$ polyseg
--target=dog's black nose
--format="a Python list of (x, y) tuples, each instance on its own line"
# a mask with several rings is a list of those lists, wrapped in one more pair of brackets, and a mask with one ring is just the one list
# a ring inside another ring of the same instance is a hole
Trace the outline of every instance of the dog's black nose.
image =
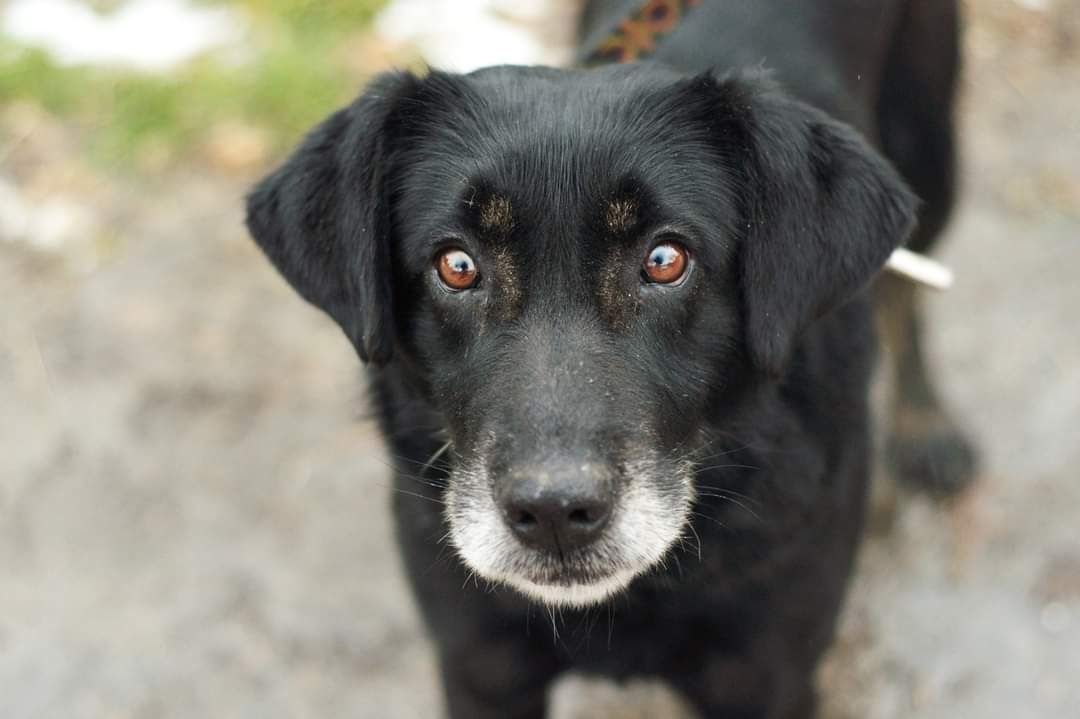
[(522, 542), (539, 550), (560, 554), (588, 545), (598, 538), (606, 526), (611, 515), (613, 501), (609, 483), (586, 473), (575, 476), (554, 477), (549, 473), (541, 471), (523, 478), (520, 471), (501, 485), (498, 497), (506, 523)]

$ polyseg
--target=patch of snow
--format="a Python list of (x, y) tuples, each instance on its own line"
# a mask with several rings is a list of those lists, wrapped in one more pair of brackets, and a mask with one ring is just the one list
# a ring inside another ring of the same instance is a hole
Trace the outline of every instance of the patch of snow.
[(490, 65), (509, 64), (534, 65), (566, 65), (570, 58), (575, 3), (558, 0), (427, 0), (394, 0), (376, 17), (375, 28), (380, 35), (392, 41), (414, 45), (428, 63), (437, 68), (465, 72)]
[(160, 72), (172, 68), (209, 50), (239, 42), (242, 38), (242, 26), (235, 14), (225, 9), (193, 6), (188, 0), (130, 0), (108, 14), (97, 13), (80, 0), (10, 0), (0, 19), (0, 31), (23, 44), (43, 48), (64, 65), (104, 65), (121, 66), (148, 72)]

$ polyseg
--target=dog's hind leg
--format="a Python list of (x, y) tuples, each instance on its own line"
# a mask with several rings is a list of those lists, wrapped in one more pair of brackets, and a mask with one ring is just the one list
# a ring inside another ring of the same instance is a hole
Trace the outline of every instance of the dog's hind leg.
[[(921, 253), (932, 247), (946, 223), (953, 203), (956, 164), (953, 113), (959, 62), (959, 19), (956, 4), (949, 0), (908, 0), (888, 55), (876, 111), (881, 148), (923, 201), (918, 227), (907, 247)], [(943, 407), (927, 370), (922, 343), (922, 321), (917, 289), (907, 281), (885, 273), (876, 286), (879, 321), (887, 345), (893, 392), (885, 457), (892, 475), (901, 483), (944, 497), (954, 494), (972, 482), (977, 461), (973, 447)]]

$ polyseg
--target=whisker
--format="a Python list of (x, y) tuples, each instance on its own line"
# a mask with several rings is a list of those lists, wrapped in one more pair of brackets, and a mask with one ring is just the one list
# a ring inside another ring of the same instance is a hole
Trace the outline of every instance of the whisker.
[[(404, 455), (400, 455), (392, 453), (387, 453), (388, 457), (396, 461), (425, 467), (433, 464), (433, 460), (437, 458), (445, 451), (445, 444), (440, 446), (434, 455), (427, 462), (423, 462)], [(382, 460), (383, 464), (393, 467), (393, 465)]]
[(386, 485), (379, 485), (394, 492), (428, 501), (440, 505), (446, 505), (443, 500), (418, 493)]
[(439, 564), (447, 561), (446, 552), (448, 545), (443, 545), (432, 562), (427, 567), (423, 572), (423, 575), (428, 575)]
[(707, 490), (697, 492), (698, 497), (704, 497), (724, 500), (732, 503), (741, 508), (753, 516), (757, 521), (763, 521), (762, 518), (756, 511), (740, 500), (726, 494), (718, 493), (713, 493)]
[(452, 446), (452, 440), (448, 440), (438, 448), (423, 466), (420, 473), (422, 477), (431, 466), (437, 460)]
[(696, 456), (695, 459), (700, 462), (704, 462), (717, 459), (722, 457), (731, 455), (750, 448), (746, 445), (741, 445), (729, 449), (709, 454), (705, 454)]
[(693, 535), (696, 541), (697, 555), (699, 562), (703, 561), (702, 560), (702, 545), (700, 536), (697, 532), (695, 528), (692, 523), (687, 523), (687, 527)]
[(446, 479), (427, 478), (403, 473), (395, 473), (395, 477), (399, 477), (405, 479), (416, 482), (423, 485), (438, 489), (444, 489), (449, 485)]
[(720, 527), (725, 530), (730, 529), (722, 522), (716, 518), (697, 511), (690, 512), (692, 515), (714, 523)]
[(720, 487), (707, 484), (698, 488), (698, 492), (715, 492), (727, 497), (733, 497), (742, 499), (758, 506), (762, 506), (761, 500), (744, 493), (725, 487)]
[(416, 475), (405, 472), (398, 466), (392, 463), (379, 458), (375, 459), (381, 464), (391, 470), (394, 475), (423, 482), (445, 482), (447, 478), (439, 477), (426, 477), (422, 476), (424, 471), (430, 466), (445, 472), (449, 472), (450, 466), (442, 467), (434, 465), (425, 465), (415, 460), (405, 457), (391, 455), (392, 458), (398, 461), (407, 462), (414, 464), (421, 465), (422, 469), (420, 475)]
[(695, 472), (705, 472), (723, 469), (740, 469), (759, 470), (763, 468), (757, 466), (741, 464), (719, 464), (717, 465), (712, 465), (701, 467), (695, 467)]

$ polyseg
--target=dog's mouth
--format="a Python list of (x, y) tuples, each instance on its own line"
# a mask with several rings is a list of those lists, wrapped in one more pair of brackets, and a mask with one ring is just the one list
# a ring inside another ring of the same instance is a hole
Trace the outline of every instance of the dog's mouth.
[(657, 567), (686, 530), (693, 498), (692, 471), (688, 466), (660, 475), (658, 462), (640, 463), (638, 471), (624, 480), (614, 512), (602, 534), (593, 542), (569, 552), (549, 553), (526, 545), (510, 530), (493, 498), (490, 479), (484, 470), (455, 470), (445, 499), (450, 541), (466, 566), (482, 579), (510, 587), (531, 599), (550, 606), (583, 607), (602, 603), (627, 588), (638, 577)]
[(572, 565), (568, 565), (557, 572), (546, 572), (532, 576), (521, 574), (506, 574), (497, 580), (536, 601), (550, 606), (584, 607), (604, 602), (627, 588), (635, 578), (648, 571), (649, 565), (640, 570), (632, 568), (616, 569), (605, 574), (583, 572)]
[(641, 541), (636, 544), (615, 538), (602, 540), (594, 547), (578, 551), (568, 556), (556, 557), (522, 545), (510, 536), (502, 538), (494, 552), (487, 554), (477, 553), (474, 541), (468, 532), (459, 540), (451, 529), (451, 539), (465, 563), (481, 577), (491, 582), (509, 587), (542, 604), (560, 607), (579, 608), (602, 603), (624, 590), (638, 577), (647, 573), (659, 563), (682, 531), (673, 527), (670, 537), (656, 537), (650, 542)]

